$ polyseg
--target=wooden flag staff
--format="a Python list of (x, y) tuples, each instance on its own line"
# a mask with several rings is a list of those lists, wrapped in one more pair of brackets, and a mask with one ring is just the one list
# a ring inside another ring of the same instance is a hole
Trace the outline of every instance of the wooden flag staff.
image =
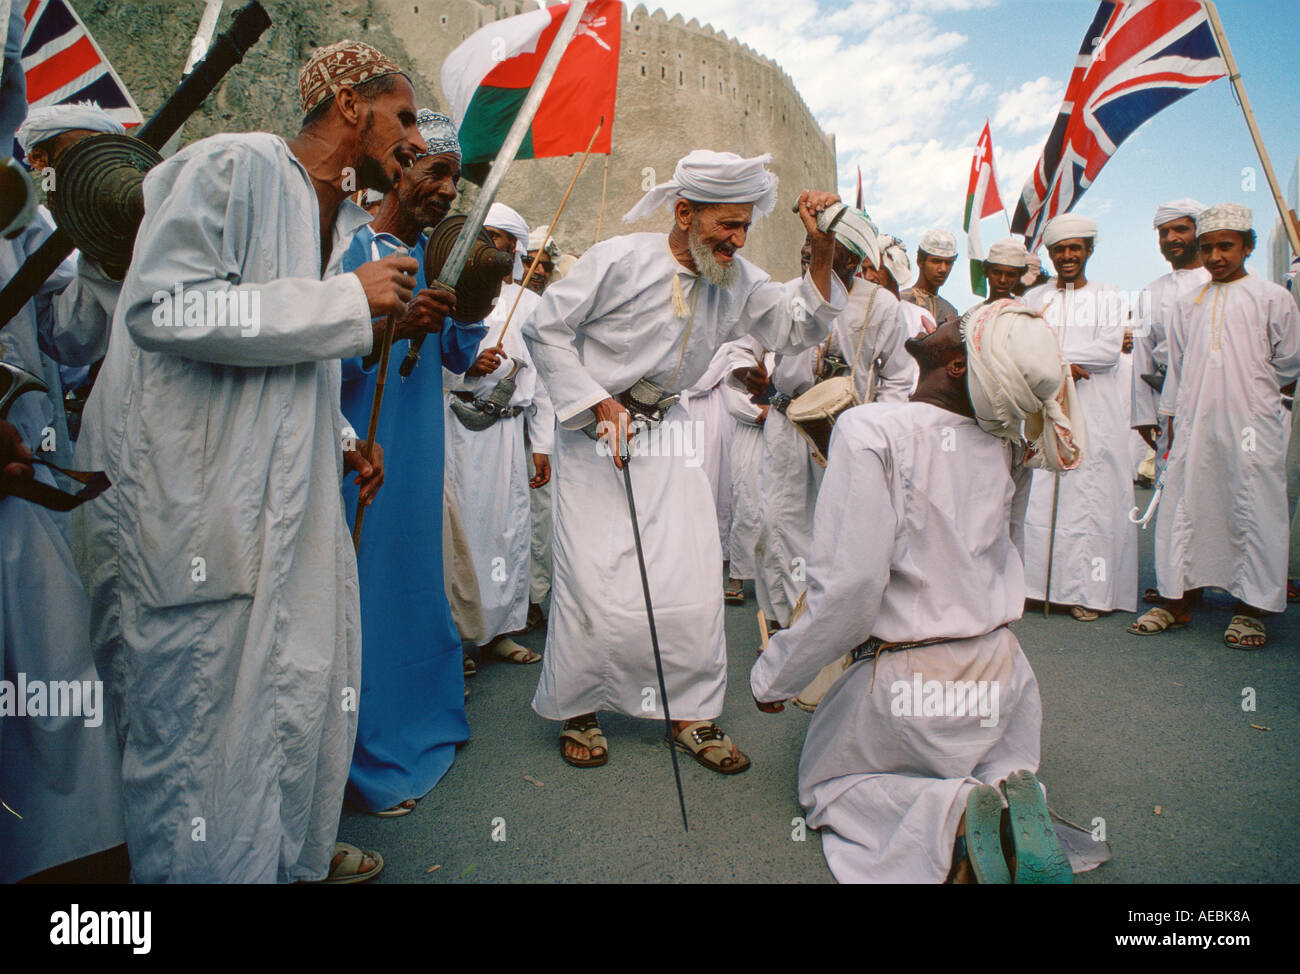
[(1300, 228), (1287, 206), (1272, 166), (1241, 78), (1240, 74), (1214, 3), (1207, 0), (1204, 5), (1207, 12), (1209, 24), (1228, 71), (1228, 76), (1242, 110), (1284, 228), (1294, 255), (1300, 256)]
[[(530, 281), (546, 248), (578, 178), (604, 125), (605, 119), (602, 115), (567, 189), (548, 228), (545, 236), (524, 276), (524, 282)], [(521, 284), (495, 346), (499, 350), (503, 350), (505, 335), (525, 289)]]

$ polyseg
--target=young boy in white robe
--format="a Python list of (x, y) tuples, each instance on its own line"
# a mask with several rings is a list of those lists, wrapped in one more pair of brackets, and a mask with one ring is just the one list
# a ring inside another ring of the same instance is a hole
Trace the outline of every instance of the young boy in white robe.
[(1209, 587), (1223, 588), (1239, 601), (1223, 639), (1229, 646), (1249, 650), (1265, 645), (1266, 631), (1261, 612), (1282, 612), (1286, 606), (1288, 531), (1285, 461), (1290, 432), (1281, 394), (1300, 377), (1300, 312), (1288, 290), (1247, 272), (1244, 264), (1256, 244), (1249, 208), (1225, 202), (1204, 210), (1196, 219), (1198, 247), (1211, 281), (1176, 301), (1168, 328), (1168, 368), (1159, 404), (1159, 415), (1169, 418), (1170, 457), (1157, 514), (1155, 549), (1159, 595), (1170, 601), (1145, 613), (1128, 631), (1145, 636), (1189, 625), (1199, 590)]
[[(696, 150), (678, 162), (672, 180), (656, 185), (624, 219), (629, 222), (653, 216), (662, 205), (672, 205), (671, 233), (639, 233), (607, 239), (588, 250), (562, 280), (551, 284), (523, 331), (559, 418), (554, 461), (554, 577), (545, 656), (533, 707), (544, 718), (565, 721), (560, 743), (563, 761), (582, 768), (606, 764), (609, 752), (595, 713), (605, 709), (647, 719), (665, 719), (623, 474), (632, 481), (674, 738), (672, 743), (711, 770), (733, 775), (748, 769), (750, 762), (716, 723), (725, 694), (726, 660), (717, 519), (707, 476), (681, 434), (688, 417), (675, 398), (701, 378), (721, 344), (750, 333), (766, 348), (793, 352), (821, 341), (846, 300), (843, 287), (831, 275), (834, 238), (816, 228), (819, 211), (839, 201), (833, 194), (807, 191), (799, 196), (799, 217), (815, 241), (809, 274), (781, 285), (737, 255), (753, 220), (771, 212), (776, 203), (776, 177), (766, 170), (767, 155), (745, 160), (732, 153)], [(647, 417), (648, 433), (630, 422), (627, 402)], [(620, 456), (622, 443), (632, 453), (625, 472)]]
[[(1128, 308), (1124, 293), (1112, 285), (1088, 280), (1084, 274), (1098, 234), (1094, 220), (1068, 213), (1048, 222), (1043, 237), (1058, 277), (1025, 293), (1020, 303), (1041, 313), (1053, 330), (1071, 366), (1088, 430), (1090, 453), (1078, 474), (1065, 479), (1045, 470), (1036, 471), (1025, 517), (1025, 567), (1028, 598), (1067, 606), (1074, 620), (1095, 621), (1102, 612), (1136, 610), (1137, 534), (1127, 515), (1134, 505), (1132, 432), (1130, 426), (1131, 389), (1122, 355)], [(1047, 592), (1049, 561), (1051, 592)]]
[[(751, 670), (751, 691), (760, 710), (773, 714), (820, 671), (852, 650), (845, 669), (824, 697), (809, 726), (799, 767), (799, 799), (810, 827), (824, 829), (821, 848), (839, 882), (1070, 882), (1070, 867), (1056, 839), (1037, 779), (1042, 711), (1036, 678), (1008, 625), (1022, 614), (1024, 573), (1013, 539), (1013, 509), (1023, 498), (1026, 478), (1017, 475), (1022, 421), (1033, 418), (1043, 431), (1024, 456), (1059, 470), (1077, 465), (1081, 449), (1068, 420), (1069, 370), (1051, 333), (1037, 315), (1003, 301), (975, 312), (964, 337), (956, 319), (907, 342), (922, 371), (917, 389), (907, 403), (863, 405), (844, 413), (832, 436), (830, 459), (817, 505), (806, 608), (789, 629), (776, 634)], [(1015, 847), (1014, 867), (1003, 858), (1003, 830)]]
[[(479, 356), (463, 377), (444, 369), (444, 386), (446, 390), (447, 484), (455, 497), (469, 544), (480, 596), (484, 632), (477, 645), (499, 659), (516, 664), (537, 663), (542, 658), (506, 635), (525, 629), (529, 605), (529, 575), (531, 563), (531, 532), (530, 484), (543, 485), (549, 478), (555, 416), (523, 337), (522, 325), (540, 301), (536, 293), (513, 281), (523, 271), (512, 269), (487, 320), (488, 332), (481, 343)], [(515, 252), (517, 264), (528, 242), (528, 228), (520, 214), (503, 204), (493, 203), (484, 223), (500, 249)], [(513, 377), (514, 387), (498, 420), (480, 431), (468, 428), (455, 411), (486, 397), (506, 378)], [(534, 473), (530, 475), (524, 449), (526, 425)]]

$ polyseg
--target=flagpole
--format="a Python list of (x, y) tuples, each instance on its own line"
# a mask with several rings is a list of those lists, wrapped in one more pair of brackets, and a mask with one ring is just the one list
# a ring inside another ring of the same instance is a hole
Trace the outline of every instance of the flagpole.
[(602, 115), (567, 189), (548, 228), (547, 232), (527, 270), (503, 326), (495, 346), (499, 350), (503, 350), (506, 332), (526, 288), (524, 284), (531, 279), (553, 235), (556, 226), (580, 174), (603, 127), (605, 119)]
[[(502, 144), (473, 206), (468, 213), (465, 224), (440, 271), (437, 283), (447, 290), (453, 290), (463, 270), (488, 211), (525, 137), (567, 46), (574, 36), (588, 0), (573, 0), (527, 94)], [(411, 341), (398, 373), (408, 378), (418, 361), (424, 336), (419, 336)]]
[(611, 152), (607, 153), (603, 168), (601, 201), (600, 206), (597, 229), (594, 243), (600, 243), (606, 200), (607, 181), (610, 155), (612, 155), (612, 145)]
[(1277, 209), (1294, 255), (1300, 256), (1300, 229), (1288, 209), (1265, 147), (1236, 63), (1232, 53), (1214, 3), (1205, 0), (1204, 5), (1213, 34), (1228, 71), (1228, 76), (1246, 120), (1249, 131), (1264, 171)]

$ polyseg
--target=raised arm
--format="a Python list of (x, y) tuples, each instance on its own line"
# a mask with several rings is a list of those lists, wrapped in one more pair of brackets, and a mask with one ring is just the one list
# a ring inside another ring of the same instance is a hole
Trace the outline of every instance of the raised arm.
[(875, 450), (858, 445), (841, 433), (832, 439), (829, 461), (816, 505), (811, 556), (807, 568), (806, 610), (788, 629), (777, 633), (751, 670), (751, 690), (756, 700), (769, 703), (788, 699), (808, 685), (823, 667), (870, 638), (887, 582), (896, 542), (897, 516), (891, 505), (879, 505), (868, 518), (863, 515), (862, 498), (889, 498), (891, 493), (882, 458)]

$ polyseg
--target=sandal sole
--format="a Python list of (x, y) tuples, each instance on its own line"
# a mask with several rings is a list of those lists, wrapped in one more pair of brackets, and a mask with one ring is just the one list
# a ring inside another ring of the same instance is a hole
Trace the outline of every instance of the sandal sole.
[(1000, 828), (1003, 808), (1001, 797), (996, 789), (987, 785), (981, 785), (973, 789), (967, 799), (965, 833), (967, 856), (978, 884), (1011, 884), (1011, 873), (1002, 852)]
[(1068, 858), (1062, 849), (1051, 822), (1050, 814), (1037, 779), (1030, 771), (1016, 771), (1004, 781), (1010, 825), (1016, 854), (1016, 869), (1014, 882), (1018, 884), (1072, 884), (1073, 875)]

